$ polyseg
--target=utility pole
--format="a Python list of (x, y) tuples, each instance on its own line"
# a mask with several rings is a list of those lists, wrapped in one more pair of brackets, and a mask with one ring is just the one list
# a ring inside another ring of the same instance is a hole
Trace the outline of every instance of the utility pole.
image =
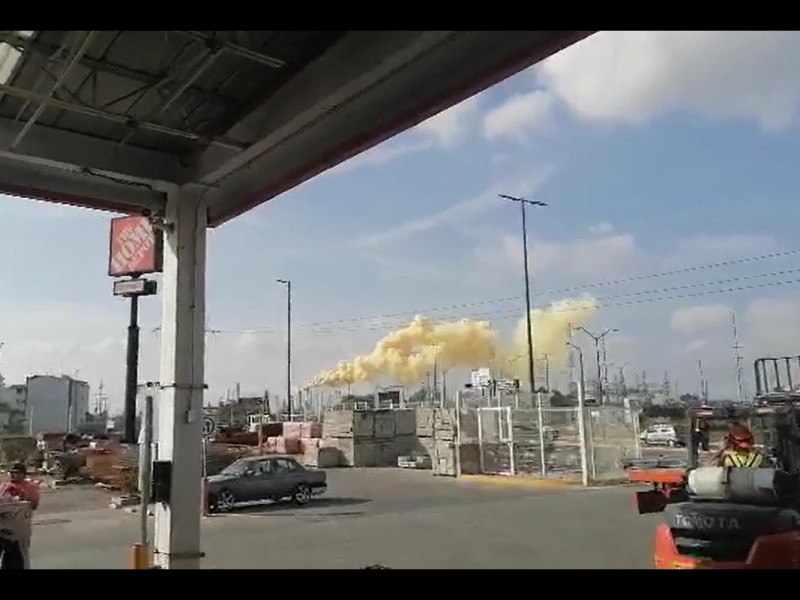
[(292, 413), (291, 378), (292, 357), (291, 350), (291, 310), (292, 306), (291, 291), (291, 281), (284, 279), (277, 279), (278, 283), (286, 286), (287, 292), (287, 352), (286, 369), (287, 367), (286, 380), (287, 408), (289, 421), (292, 422)]
[(708, 399), (708, 392), (707, 381), (705, 378), (703, 367), (701, 359), (698, 359), (698, 370), (700, 381), (700, 398), (704, 405), (706, 404)]
[(530, 279), (528, 259), (527, 236), (526, 213), (525, 206), (529, 205), (537, 207), (544, 207), (548, 205), (545, 202), (530, 200), (524, 198), (511, 196), (503, 194), (498, 194), (501, 198), (519, 203), (521, 208), (521, 213), (523, 245), (524, 272), (525, 286), (526, 314), (527, 346), (528, 356), (528, 371), (530, 382), (530, 390), (532, 397), (535, 392), (536, 386), (533, 347), (531, 315), (531, 302)]
[(739, 351), (743, 348), (738, 341), (738, 334), (735, 311), (731, 311), (734, 360), (738, 399), (739, 403), (743, 403), (744, 399), (742, 357)]
[(595, 346), (596, 361), (598, 385), (598, 396), (597, 400), (598, 404), (603, 405), (604, 403), (604, 390), (601, 366), (601, 343), (608, 334), (620, 331), (615, 328), (610, 328), (598, 335), (593, 333), (582, 327), (578, 327), (577, 329), (583, 332), (593, 339)]

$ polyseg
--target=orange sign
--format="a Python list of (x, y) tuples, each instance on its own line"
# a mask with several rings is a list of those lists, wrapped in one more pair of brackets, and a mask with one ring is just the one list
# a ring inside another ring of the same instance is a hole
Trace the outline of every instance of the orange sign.
[(140, 275), (162, 271), (163, 245), (163, 236), (154, 230), (148, 218), (140, 216), (129, 216), (112, 219), (110, 230), (110, 244), (108, 274), (113, 277)]

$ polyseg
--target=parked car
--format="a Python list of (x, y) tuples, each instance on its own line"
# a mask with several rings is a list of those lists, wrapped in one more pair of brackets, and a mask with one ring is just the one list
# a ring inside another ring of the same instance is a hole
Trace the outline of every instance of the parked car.
[(312, 498), (327, 491), (327, 479), (325, 471), (306, 468), (293, 457), (272, 455), (241, 458), (215, 475), (207, 478), (208, 507), (211, 512), (226, 512), (232, 510), (236, 504), (244, 502), (289, 500), (300, 506), (307, 504)]
[(674, 425), (668, 424), (655, 424), (648, 427), (640, 436), (640, 440), (643, 445), (650, 446), (664, 445), (672, 447), (686, 446), (686, 435), (678, 431)]

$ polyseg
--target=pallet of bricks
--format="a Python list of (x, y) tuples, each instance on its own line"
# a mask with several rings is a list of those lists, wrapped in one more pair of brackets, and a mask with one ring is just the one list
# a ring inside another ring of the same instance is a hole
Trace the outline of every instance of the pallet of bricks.
[(326, 412), (323, 419), (322, 436), (317, 449), (309, 448), (306, 453), (305, 464), (326, 468), (341, 466), (346, 467), (397, 467), (398, 456), (410, 454), (416, 445), (414, 409), (399, 409), (397, 410), (372, 410), (364, 411), (334, 410)]
[(414, 454), (418, 462), (420, 458), (425, 458), (429, 463), (434, 475), (456, 476), (458, 468), (457, 447), (457, 422), (455, 410), (430, 407), (418, 407), (415, 412), (416, 430), (416, 442)]

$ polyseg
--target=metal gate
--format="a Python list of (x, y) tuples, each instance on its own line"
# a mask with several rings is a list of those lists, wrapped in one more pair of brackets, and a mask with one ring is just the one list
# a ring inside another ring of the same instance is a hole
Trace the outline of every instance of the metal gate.
[(511, 407), (485, 407), (477, 409), (477, 426), (480, 473), (494, 474), (515, 475), (515, 469), (512, 412)]

